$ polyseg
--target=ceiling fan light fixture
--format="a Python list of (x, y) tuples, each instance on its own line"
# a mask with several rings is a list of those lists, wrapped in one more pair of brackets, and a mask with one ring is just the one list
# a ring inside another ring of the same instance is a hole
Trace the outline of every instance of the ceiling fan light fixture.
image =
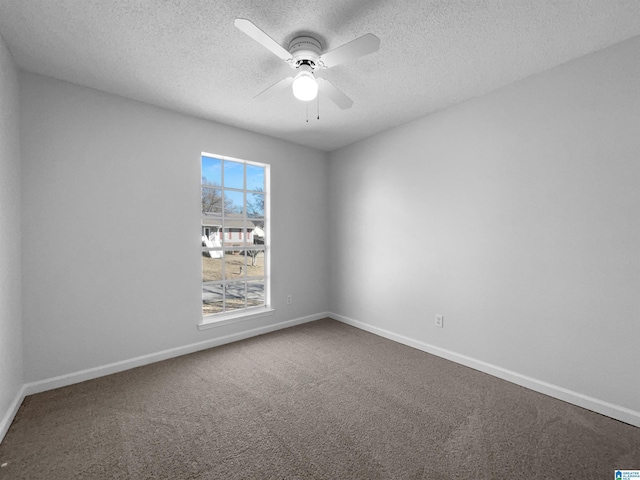
[(298, 100), (305, 101), (310, 101), (316, 99), (318, 92), (318, 84), (312, 72), (306, 70), (299, 73), (295, 78), (292, 85), (293, 94)]
[(238, 29), (286, 62), (287, 65), (299, 72), (297, 76), (288, 76), (255, 96), (260, 96), (264, 97), (268, 94), (285, 89), (291, 84), (295, 98), (307, 102), (312, 101), (318, 97), (318, 90), (322, 89), (323, 94), (340, 108), (344, 110), (350, 108), (354, 102), (329, 81), (321, 77), (316, 79), (314, 75), (314, 69), (327, 69), (375, 52), (379, 49), (380, 39), (371, 33), (366, 34), (338, 47), (323, 53), (321, 42), (314, 37), (305, 35), (293, 38), (286, 49), (248, 19), (236, 18), (234, 24)]

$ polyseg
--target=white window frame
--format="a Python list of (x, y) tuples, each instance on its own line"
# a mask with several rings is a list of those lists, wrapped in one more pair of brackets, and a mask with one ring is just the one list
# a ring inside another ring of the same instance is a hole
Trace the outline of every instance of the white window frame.
[[(247, 223), (253, 219), (247, 215), (246, 202), (247, 195), (254, 191), (247, 189), (247, 176), (246, 165), (252, 165), (264, 168), (264, 232), (265, 232), (263, 249), (264, 253), (264, 305), (253, 307), (246, 306), (240, 309), (210, 314), (202, 314), (201, 321), (197, 326), (201, 330), (239, 322), (274, 314), (274, 310), (271, 306), (270, 283), (270, 252), (271, 248), (270, 207), (270, 165), (207, 152), (201, 152), (200, 161), (205, 157), (222, 160), (222, 165), (227, 161), (244, 164), (243, 183), (243, 189), (225, 187), (224, 180), (224, 166), (221, 173), (222, 180), (220, 188), (224, 196), (224, 191), (237, 192), (243, 192), (244, 206), (242, 217), (245, 235)], [(243, 280), (225, 278), (223, 261), (223, 277), (220, 281), (221, 286), (230, 283), (245, 282), (245, 287), (248, 283), (247, 277)], [(217, 249), (203, 246), (200, 250), (200, 257), (203, 252)], [(222, 234), (224, 237), (224, 221), (225, 215), (222, 215)], [(248, 246), (237, 248), (243, 250), (251, 250)], [(206, 186), (201, 182), (200, 189)], [(202, 210), (199, 206), (202, 220)]]

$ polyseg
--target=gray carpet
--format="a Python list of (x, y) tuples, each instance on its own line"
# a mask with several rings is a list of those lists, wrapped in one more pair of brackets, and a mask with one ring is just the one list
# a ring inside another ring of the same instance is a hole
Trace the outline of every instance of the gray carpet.
[(612, 479), (614, 469), (640, 469), (640, 429), (517, 386), (476, 371), (327, 319), (44, 393), (27, 397), (0, 448), (0, 479), (471, 479)]

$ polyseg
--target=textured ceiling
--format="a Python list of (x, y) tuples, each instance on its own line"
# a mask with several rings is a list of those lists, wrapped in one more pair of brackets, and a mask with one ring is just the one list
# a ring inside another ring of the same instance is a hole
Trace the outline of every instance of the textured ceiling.
[[(640, 34), (640, 0), (414, 0), (392, 1), (368, 0), (251, 0), (0, 0), (0, 32), (20, 68), (30, 71), (328, 151), (420, 117), (629, 38)], [(249, 19), (286, 48), (292, 38), (304, 32), (320, 39), (325, 52), (370, 32), (382, 40), (379, 52), (320, 73), (355, 101), (351, 110), (341, 110), (324, 98), (320, 98), (320, 119), (316, 120), (316, 102), (309, 104), (309, 119), (306, 123), (306, 104), (295, 100), (288, 90), (263, 101), (252, 97), (293, 71), (281, 60), (234, 27), (236, 17)]]

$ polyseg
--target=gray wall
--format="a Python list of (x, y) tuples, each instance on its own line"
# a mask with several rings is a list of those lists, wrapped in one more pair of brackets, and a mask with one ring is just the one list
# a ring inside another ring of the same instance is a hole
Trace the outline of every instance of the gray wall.
[(21, 270), (20, 181), (19, 121), (18, 96), (18, 81), (17, 70), (3, 40), (0, 36), (0, 440), (9, 421), (10, 409), (23, 383), (22, 331), (21, 316)]
[[(330, 155), (331, 311), (346, 318), (544, 382), (639, 412), (640, 396), (638, 343), (640, 328), (640, 37), (623, 43), (337, 151)], [(445, 329), (434, 327), (434, 315), (445, 314)], [(404, 241), (390, 242), (400, 231)]]
[[(319, 233), (327, 230), (326, 197), (328, 174), (326, 155), (317, 151), (40, 76), (23, 73), (20, 84), (22, 156), (23, 273), (25, 350), (25, 382), (32, 382), (88, 369), (325, 311), (328, 299), (328, 245)], [(200, 151), (271, 164), (272, 214), (272, 302), (275, 315), (234, 325), (199, 331), (201, 296), (200, 209)], [(295, 297), (292, 305), (284, 304), (288, 293)]]

